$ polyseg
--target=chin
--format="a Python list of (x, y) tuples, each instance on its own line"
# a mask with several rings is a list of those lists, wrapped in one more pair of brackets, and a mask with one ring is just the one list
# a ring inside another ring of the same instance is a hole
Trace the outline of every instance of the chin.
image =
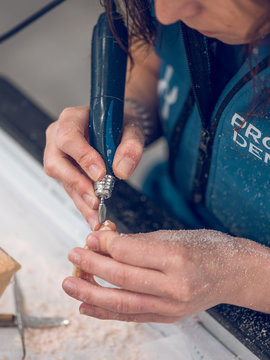
[(250, 39), (242, 38), (238, 38), (222, 36), (216, 36), (216, 40), (217, 39), (226, 44), (233, 45), (242, 45), (250, 43), (251, 40)]

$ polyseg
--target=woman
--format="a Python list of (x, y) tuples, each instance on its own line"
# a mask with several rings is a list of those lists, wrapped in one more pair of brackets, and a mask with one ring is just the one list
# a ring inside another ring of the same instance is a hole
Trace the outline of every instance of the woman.
[[(146, 139), (143, 118), (150, 122), (154, 133), (156, 118), (161, 118), (163, 132), (171, 149), (168, 163), (159, 165), (149, 176), (145, 185), (146, 192), (172, 211), (193, 230), (165, 231), (133, 235), (120, 235), (113, 231), (95, 231), (86, 238), (89, 250), (77, 248), (70, 252), (69, 259), (85, 272), (92, 273), (118, 286), (122, 290), (97, 287), (81, 279), (69, 277), (63, 281), (63, 288), (68, 294), (82, 302), (80, 312), (94, 317), (142, 322), (173, 322), (221, 303), (232, 304), (270, 313), (270, 230), (270, 189), (269, 178), (270, 152), (269, 91), (270, 83), (269, 64), (270, 2), (250, 0), (154, 0), (153, 8), (145, 1), (124, 2), (130, 27), (131, 47), (131, 72), (126, 85), (125, 125), (121, 142), (116, 152), (113, 166), (116, 177), (127, 179), (133, 172), (140, 160)], [(99, 229), (97, 214), (98, 199), (94, 195), (92, 183), (105, 175), (105, 168), (101, 159), (85, 138), (89, 113), (89, 107), (65, 109), (59, 119), (48, 128), (45, 156), (45, 171), (60, 181), (94, 231)], [(142, 40), (148, 43), (148, 49), (135, 45)]]

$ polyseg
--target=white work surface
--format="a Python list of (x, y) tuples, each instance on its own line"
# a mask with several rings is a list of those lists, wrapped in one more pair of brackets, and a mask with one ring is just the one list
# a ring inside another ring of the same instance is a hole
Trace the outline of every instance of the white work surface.
[[(46, 329), (25, 329), (27, 359), (40, 359), (119, 360), (123, 359), (128, 360), (232, 360), (237, 358), (202, 327), (197, 321), (196, 317), (184, 320), (176, 324), (169, 325), (159, 324), (141, 324), (99, 320), (78, 314), (79, 303), (65, 294), (61, 286), (62, 280), (72, 273), (72, 266), (67, 259), (68, 251), (75, 246), (83, 246), (89, 228), (64, 192), (60, 185), (45, 175), (41, 166), (12, 139), (0, 130), (0, 215), (0, 246), (18, 261), (23, 266), (18, 273), (18, 280), (23, 292), (25, 303), (25, 314), (39, 316), (63, 316), (71, 320), (71, 324), (66, 327)], [(0, 328), (0, 360), (21, 359), (20, 338), (16, 329)], [(0, 299), (0, 313), (15, 311), (12, 295), (12, 284)]]

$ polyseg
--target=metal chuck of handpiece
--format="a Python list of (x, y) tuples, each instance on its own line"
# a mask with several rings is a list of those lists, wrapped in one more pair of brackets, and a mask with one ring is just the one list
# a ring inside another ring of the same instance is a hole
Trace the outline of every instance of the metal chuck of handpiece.
[(115, 177), (112, 169), (112, 165), (115, 152), (121, 138), (123, 119), (124, 96), (126, 72), (127, 54), (123, 47), (127, 45), (128, 36), (126, 27), (120, 15), (115, 12), (115, 7), (113, 7), (112, 17), (114, 30), (123, 45), (121, 47), (112, 34), (106, 12), (101, 14), (93, 30), (91, 58), (91, 90), (90, 107), (89, 130), (89, 137), (90, 145), (101, 155), (106, 167), (106, 176), (101, 180), (95, 183), (94, 188), (96, 196), (100, 198), (99, 213), (99, 222), (102, 223), (106, 220), (106, 209), (105, 200), (111, 197), (115, 181)]
[(106, 219), (107, 212), (106, 210), (106, 206), (104, 202), (104, 200), (105, 200), (111, 197), (111, 196), (115, 181), (115, 177), (111, 175), (106, 175), (102, 180), (95, 183), (94, 188), (96, 196), (100, 197), (100, 202), (98, 210), (98, 215), (99, 221), (102, 225)]

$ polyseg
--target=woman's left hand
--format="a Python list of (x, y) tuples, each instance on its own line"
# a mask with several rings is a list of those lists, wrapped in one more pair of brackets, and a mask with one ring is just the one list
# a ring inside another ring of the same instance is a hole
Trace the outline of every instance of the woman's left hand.
[(241, 293), (247, 273), (247, 268), (245, 262), (239, 260), (244, 252), (243, 239), (237, 239), (217, 231), (205, 230), (183, 230), (179, 231), (160, 231), (143, 234), (122, 235), (112, 231), (99, 231), (91, 233), (87, 239), (87, 244), (90, 250), (79, 248), (73, 249), (69, 255), (70, 261), (84, 271), (95, 275), (121, 288), (119, 289), (105, 288), (97, 286), (79, 278), (69, 277), (64, 280), (63, 287), (67, 294), (81, 301), (80, 312), (87, 315), (103, 319), (115, 319), (125, 321), (170, 323), (199, 312), (220, 303), (237, 303), (237, 299)]

